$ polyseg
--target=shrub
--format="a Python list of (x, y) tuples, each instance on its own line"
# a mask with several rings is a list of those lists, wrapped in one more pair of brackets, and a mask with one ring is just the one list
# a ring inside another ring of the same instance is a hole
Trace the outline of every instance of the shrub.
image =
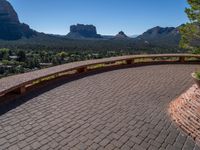
[(195, 73), (196, 78), (200, 80), (200, 71), (198, 71), (196, 72)]

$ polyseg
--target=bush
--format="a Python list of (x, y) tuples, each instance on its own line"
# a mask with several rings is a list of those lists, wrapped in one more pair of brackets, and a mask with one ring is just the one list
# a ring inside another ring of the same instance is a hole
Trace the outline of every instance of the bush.
[(196, 71), (198, 72), (195, 72), (195, 75), (198, 80), (200, 80), (200, 71)]

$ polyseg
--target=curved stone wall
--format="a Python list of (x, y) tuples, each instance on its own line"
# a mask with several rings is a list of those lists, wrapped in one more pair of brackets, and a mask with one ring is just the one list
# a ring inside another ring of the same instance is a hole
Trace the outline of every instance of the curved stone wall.
[(12, 93), (17, 93), (21, 94), (25, 92), (27, 87), (29, 87), (35, 84), (36, 83), (42, 83), (42, 81), (50, 80), (61, 77), (62, 76), (67, 74), (72, 71), (72, 72), (77, 73), (87, 72), (89, 70), (94, 70), (98, 68), (104, 68), (108, 67), (117, 66), (139, 64), (150, 64), (171, 63), (187, 63), (191, 62), (190, 58), (197, 60), (195, 61), (191, 61), (200, 63), (199, 62), (200, 55), (186, 54), (153, 54), (151, 55), (135, 55), (123, 56), (115, 57), (100, 59), (83, 61), (70, 63), (53, 67), (48, 68), (35, 71), (13, 76), (8, 77), (1, 79), (0, 80), (0, 98), (7, 94)]
[(197, 141), (200, 141), (200, 89), (196, 86), (198, 85), (193, 85), (192, 87), (183, 94), (180, 96), (175, 100), (170, 103), (169, 107), (169, 111), (170, 115), (172, 118), (176, 123), (181, 128), (190, 135)]

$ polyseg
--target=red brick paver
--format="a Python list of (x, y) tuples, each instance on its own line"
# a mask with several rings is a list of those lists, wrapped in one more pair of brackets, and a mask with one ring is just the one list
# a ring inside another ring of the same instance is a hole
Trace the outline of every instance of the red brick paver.
[(156, 66), (147, 66), (134, 68), (122, 69), (89, 76), (73, 81), (64, 84), (32, 98), (28, 95), (22, 98), (29, 98), (29, 101), (19, 106), (0, 116), (0, 149), (42, 149), (61, 149), (65, 150), (72, 149), (89, 149), (93, 150), (98, 149), (123, 149), (127, 150), (131, 149), (136, 150), (144, 149), (155, 150), (160, 149), (177, 150), (182, 149), (187, 150), (200, 149), (191, 138), (180, 131), (171, 121), (167, 112), (167, 108), (171, 100), (179, 95), (191, 86), (193, 82), (190, 75), (196, 68), (200, 68), (198, 65), (158, 65)]
[(189, 134), (198, 142), (200, 142), (200, 89), (196, 86), (198, 85), (193, 85), (192, 87), (175, 100), (170, 103), (169, 107), (169, 111), (170, 115), (175, 122), (185, 131)]

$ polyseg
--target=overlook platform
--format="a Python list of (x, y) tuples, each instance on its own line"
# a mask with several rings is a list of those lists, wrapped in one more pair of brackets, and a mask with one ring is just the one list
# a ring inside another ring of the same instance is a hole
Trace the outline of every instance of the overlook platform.
[(177, 150), (181, 149), (188, 150), (196, 150), (200, 148), (191, 137), (187, 135), (172, 122), (168, 112), (168, 107), (171, 101), (192, 86), (193, 82), (190, 75), (195, 69), (200, 69), (200, 65), (190, 64), (168, 64), (163, 65), (159, 65), (135, 67), (124, 68), (103, 72), (88, 74), (82, 74), (78, 77), (55, 82), (47, 87), (42, 87), (24, 95), (11, 104), (4, 105), (5, 110), (0, 117), (0, 149), (24, 149), (61, 149), (65, 150), (70, 149), (107, 149), (122, 149), (127, 150), (131, 149), (138, 150), (142, 149), (155, 150), (160, 149)]
[(75, 74), (79, 74), (85, 72), (91, 71), (92, 70), (96, 70), (99, 68), (112, 68), (125, 65), (136, 65), (151, 64), (149, 65), (156, 64), (161, 64), (178, 63), (182, 63), (182, 64), (186, 63), (190, 63), (194, 62), (195, 63), (199, 62), (200, 56), (200, 55), (186, 54), (154, 54), (150, 55), (135, 55), (123, 56), (115, 57), (100, 59), (84, 61), (70, 63), (49, 68), (35, 71), (18, 75), (7, 77), (0, 80), (0, 101), (1, 103), (1, 98), (6, 96), (7, 95), (18, 94), (22, 94), (26, 92), (30, 87), (34, 87), (36, 84), (40, 84), (43, 82), (55, 79), (64, 77)]

